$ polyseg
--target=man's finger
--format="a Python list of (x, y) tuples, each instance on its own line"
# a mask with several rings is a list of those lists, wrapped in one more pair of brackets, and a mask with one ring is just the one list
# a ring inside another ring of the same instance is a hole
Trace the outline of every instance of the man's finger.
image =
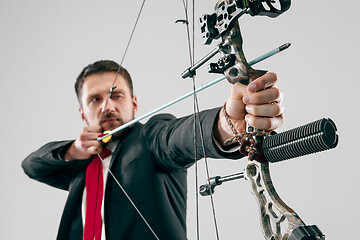
[(248, 85), (248, 88), (247, 88), (249, 92), (256, 92), (270, 87), (275, 86), (275, 85), (277, 81), (277, 75), (274, 73), (269, 72), (260, 77), (256, 79)]
[(284, 110), (284, 106), (281, 104), (274, 104), (268, 103), (270, 104), (256, 105), (250, 104), (246, 105), (246, 112), (252, 115), (266, 117), (274, 117), (278, 116), (282, 114)]
[(244, 96), (243, 101), (246, 104), (265, 104), (269, 103), (276, 102), (278, 103), (282, 101), (283, 97), (283, 95), (282, 91), (277, 88), (267, 88), (269, 89), (265, 89), (259, 92), (251, 93), (248, 95)]
[(102, 146), (93, 146), (89, 148), (88, 147), (88, 152), (93, 155), (94, 154), (100, 154), (102, 150)]
[(278, 115), (280, 116), (270, 118), (258, 117), (248, 114), (245, 119), (250, 125), (258, 129), (264, 130), (268, 130), (270, 131), (276, 129), (282, 125), (283, 121), (283, 117), (282, 115)]
[(93, 132), (97, 133), (102, 131), (102, 129), (100, 125), (95, 125), (93, 126), (88, 126), (84, 127), (84, 131), (85, 130), (88, 132)]
[(242, 100), (244, 96), (248, 94), (247, 86), (238, 82), (236, 83), (235, 83), (231, 89), (231, 91), (230, 98), (234, 100)]

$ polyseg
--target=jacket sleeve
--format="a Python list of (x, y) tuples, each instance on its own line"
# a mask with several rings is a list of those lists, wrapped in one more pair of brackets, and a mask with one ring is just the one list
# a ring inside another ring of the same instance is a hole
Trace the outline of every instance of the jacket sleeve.
[(60, 152), (64, 149), (68, 148), (73, 141), (61, 141), (59, 142), (53, 142), (46, 144), (23, 160), (22, 165), (24, 171), (29, 177), (33, 179), (47, 184), (51, 186), (65, 190), (68, 190), (74, 172), (84, 167), (89, 162), (87, 161), (81, 160), (65, 161), (60, 158)]
[[(168, 114), (160, 114), (150, 119), (145, 125), (144, 138), (147, 138), (147, 144), (150, 149), (155, 155), (159, 164), (165, 167), (174, 169), (189, 167), (194, 163), (195, 155), (196, 153), (196, 161), (204, 157), (198, 122), (195, 127), (197, 141), (196, 152), (194, 145), (194, 116), (190, 116), (177, 119), (173, 116)], [(202, 111), (200, 115), (204, 146), (206, 157), (211, 158), (217, 158), (238, 159), (243, 156), (239, 151), (229, 152), (222, 151), (217, 145), (214, 140), (213, 133), (213, 128), (217, 121), (220, 108), (210, 110)]]

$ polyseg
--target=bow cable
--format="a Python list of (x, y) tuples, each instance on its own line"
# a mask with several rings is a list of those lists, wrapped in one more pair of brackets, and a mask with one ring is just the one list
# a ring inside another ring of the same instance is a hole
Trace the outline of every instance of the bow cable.
[[(196, 111), (196, 98), (194, 94), (193, 97), (193, 116), (194, 122), (193, 126), (194, 130), (193, 136), (194, 142), (194, 158), (195, 164), (194, 162), (195, 178), (195, 200), (196, 204), (195, 208), (196, 214), (196, 239), (199, 240), (200, 238), (199, 214), (199, 195), (197, 190), (199, 185), (198, 176), (198, 163), (196, 159), (197, 159), (197, 143), (196, 126), (197, 128), (196, 120), (197, 118), (195, 113)], [(182, 0), (184, 8), (185, 17), (185, 21), (184, 22), (186, 25), (187, 39), (190, 65), (192, 66), (194, 62), (194, 27), (193, 28), (193, 35), (192, 41), (193, 39), (192, 46), (191, 43), (189, 26), (188, 9), (188, 0), (186, 2)], [(193, 81), (193, 88), (195, 88), (195, 79), (194, 75), (192, 79)], [(194, 25), (194, 21), (193, 20), (192, 25), (193, 27)], [(193, 3), (193, 11), (194, 9), (194, 1)], [(194, 90), (191, 91), (195, 92)], [(193, 15), (194, 17), (194, 12)]]
[[(196, 201), (196, 209), (197, 239), (199, 240), (199, 194), (197, 190), (198, 188), (198, 175), (197, 152), (197, 141), (196, 130), (198, 125), (200, 136), (200, 141), (202, 149), (205, 166), (208, 182), (210, 182), (210, 176), (207, 158), (205, 151), (204, 140), (200, 115), (199, 105), (197, 96), (196, 85), (195, 74), (192, 74), (193, 95), (194, 101), (193, 99), (194, 117), (194, 153), (195, 169)], [(192, 45), (191, 45), (188, 15), (187, 10), (188, 12), (188, 0), (186, 3), (182, 0), (184, 6), (185, 16), (186, 18), (184, 22), (186, 25), (189, 53), (190, 63), (193, 67), (195, 60), (194, 61), (195, 47), (194, 40), (195, 22), (194, 18), (195, 14), (195, 4), (194, 0), (192, 2)], [(217, 239), (219, 239), (219, 234), (217, 222), (216, 217), (214, 200), (213, 199), (212, 192), (210, 192), (211, 205), (213, 218)]]
[[(193, 126), (194, 130), (193, 136), (194, 142), (194, 159), (195, 181), (195, 197), (196, 227), (196, 239), (199, 240), (200, 238), (199, 216), (199, 195), (197, 190), (199, 185), (198, 176), (198, 164), (196, 160), (197, 158), (197, 145), (196, 126), (197, 128), (196, 120), (197, 118), (195, 112), (196, 112), (195, 95), (193, 94), (193, 114), (194, 122)], [(188, 0), (187, 0), (186, 1), (182, 0), (185, 16), (185, 20), (179, 20), (175, 22), (182, 22), (187, 25), (186, 26), (188, 48), (190, 65), (192, 66), (194, 62), (194, 36), (193, 39), (192, 46), (191, 44), (188, 15)], [(193, 83), (193, 88), (195, 88), (194, 81), (194, 76), (192, 77)], [(194, 9), (194, 1), (193, 3), (193, 11)], [(194, 21), (193, 22), (192, 26), (194, 26)], [(194, 27), (193, 28), (193, 34), (194, 32)], [(196, 91), (192, 90), (193, 93)], [(194, 12), (193, 15), (194, 17)]]

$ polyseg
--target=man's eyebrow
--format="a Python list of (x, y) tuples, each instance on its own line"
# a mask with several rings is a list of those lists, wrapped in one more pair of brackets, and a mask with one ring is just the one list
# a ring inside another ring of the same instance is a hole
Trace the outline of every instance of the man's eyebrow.
[(121, 88), (117, 88), (113, 89), (112, 93), (125, 93), (125, 90)]
[(91, 99), (95, 97), (99, 97), (101, 95), (97, 93), (92, 94), (88, 95), (87, 100)]

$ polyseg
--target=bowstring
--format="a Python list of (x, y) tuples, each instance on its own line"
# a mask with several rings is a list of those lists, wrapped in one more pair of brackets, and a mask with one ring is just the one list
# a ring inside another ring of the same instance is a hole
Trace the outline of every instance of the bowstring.
[(126, 55), (131, 42), (133, 36), (142, 12), (144, 5), (146, 0), (143, 0), (139, 12), (138, 12), (136, 20), (132, 29), (132, 31), (129, 38), (123, 55), (119, 66), (117, 70), (116, 75), (111, 88), (109, 91), (109, 95), (105, 103), (105, 105), (102, 111), (101, 117), (100, 118), (100, 122), (102, 121), (108, 102), (112, 95), (113, 91), (116, 87), (115, 85), (116, 81), (121, 69)]
[(97, 154), (102, 163), (105, 167), (108, 172), (112, 177), (118, 186), (129, 201), (138, 214), (142, 219), (148, 228), (156, 239), (159, 240), (159, 239), (155, 232), (146, 219), (139, 210), (134, 202), (123, 187), (115, 176), (112, 172), (109, 167), (105, 162), (103, 158), (101, 158), (100, 154)]
[[(207, 179), (208, 183), (210, 183), (210, 176), (208, 162), (207, 157), (205, 152), (204, 137), (202, 129), (202, 125), (200, 117), (200, 112), (198, 99), (196, 91), (196, 79), (195, 74), (192, 74), (193, 97), (194, 97), (193, 103), (194, 129), (194, 153), (195, 169), (196, 207), (196, 225), (197, 225), (196, 229), (197, 239), (199, 240), (200, 235), (199, 230), (199, 204), (198, 181), (198, 175), (197, 152), (197, 144), (198, 144), (196, 131), (198, 126), (200, 135), (200, 141), (204, 160)], [(190, 34), (188, 12), (188, 0), (182, 0), (184, 6), (185, 16), (186, 17), (185, 21), (187, 34), (187, 38), (189, 51), (190, 65), (193, 66), (195, 61), (194, 54), (195, 56), (195, 43), (194, 39), (195, 25), (195, 4), (194, 0), (192, 2), (192, 45)], [(216, 218), (215, 206), (212, 192), (210, 191), (211, 206), (212, 210), (213, 220), (215, 228), (217, 239), (219, 239), (219, 233), (218, 226)]]
[[(100, 124), (103, 119), (107, 105), (113, 93), (113, 91), (116, 87), (115, 84), (122, 67), (125, 57), (129, 47), (136, 28), (142, 12), (145, 2), (145, 0), (143, 0), (135, 22), (133, 27), (123, 55), (115, 76), (115, 78), (111, 87), (109, 91), (109, 94), (102, 111), (99, 123)], [(110, 169), (109, 167), (101, 157), (100, 154), (97, 154), (103, 165), (114, 180), (123, 193), (129, 201), (135, 210), (141, 218), (151, 232), (155, 239), (159, 240), (159, 238), (155, 232), (141, 212), (136, 205), (129, 195)]]

